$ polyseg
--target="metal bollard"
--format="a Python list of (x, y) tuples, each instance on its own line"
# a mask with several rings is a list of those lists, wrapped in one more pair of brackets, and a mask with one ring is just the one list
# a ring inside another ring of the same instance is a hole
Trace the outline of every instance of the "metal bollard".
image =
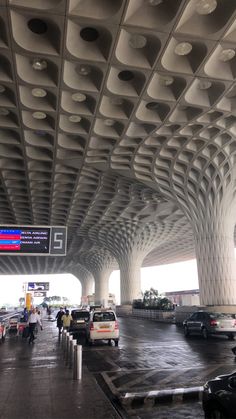
[(70, 346), (69, 361), (69, 367), (71, 368), (73, 367), (74, 357), (74, 348), (77, 343), (77, 340), (75, 339), (71, 339), (70, 342)]
[(73, 373), (73, 379), (77, 380), (81, 380), (82, 378), (82, 346), (80, 345), (75, 345), (74, 348), (74, 356)]
[(64, 352), (65, 347), (66, 335), (66, 330), (63, 329), (62, 334), (62, 339), (61, 344), (63, 352)]
[(66, 342), (65, 355), (65, 359), (66, 365), (67, 365), (69, 357), (69, 343), (70, 335), (68, 331), (66, 334)]

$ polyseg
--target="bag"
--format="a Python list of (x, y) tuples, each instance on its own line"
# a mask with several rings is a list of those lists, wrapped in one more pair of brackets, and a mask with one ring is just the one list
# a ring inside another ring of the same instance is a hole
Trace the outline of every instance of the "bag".
[(22, 336), (22, 338), (28, 338), (29, 336), (29, 326), (26, 326), (23, 331)]

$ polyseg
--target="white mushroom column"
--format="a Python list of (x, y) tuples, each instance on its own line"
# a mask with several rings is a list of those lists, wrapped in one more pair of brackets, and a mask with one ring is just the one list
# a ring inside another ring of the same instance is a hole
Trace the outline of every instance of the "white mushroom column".
[(114, 270), (115, 262), (114, 258), (111, 256), (107, 250), (100, 248), (94, 248), (90, 251), (82, 252), (80, 254), (80, 260), (93, 275), (95, 283), (95, 304), (102, 304), (103, 306), (107, 306), (109, 297), (109, 280), (111, 272)]
[(206, 217), (200, 224), (198, 223), (195, 229), (195, 244), (199, 278), (200, 298), (201, 304), (208, 305), (236, 305), (236, 271), (234, 251), (234, 217), (226, 211), (222, 211), (217, 213), (206, 209)]
[(82, 304), (86, 302), (88, 302), (88, 295), (92, 295), (94, 286), (94, 278), (91, 272), (90, 273), (87, 269), (80, 265), (76, 265), (72, 270), (73, 275), (77, 277), (81, 283), (82, 290), (81, 291), (81, 300)]

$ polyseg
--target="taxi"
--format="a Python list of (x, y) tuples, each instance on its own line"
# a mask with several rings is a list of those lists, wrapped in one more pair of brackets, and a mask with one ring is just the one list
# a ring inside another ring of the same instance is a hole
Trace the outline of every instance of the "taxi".
[(115, 343), (115, 346), (118, 346), (119, 338), (119, 327), (116, 315), (114, 311), (109, 309), (102, 309), (98, 310), (90, 312), (90, 319), (89, 324), (88, 339), (89, 345), (96, 341), (107, 340), (111, 346), (112, 339)]

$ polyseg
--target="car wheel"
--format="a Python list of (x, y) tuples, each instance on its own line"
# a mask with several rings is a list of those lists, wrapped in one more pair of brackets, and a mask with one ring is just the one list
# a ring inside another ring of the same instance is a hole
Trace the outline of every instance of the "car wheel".
[(185, 324), (184, 329), (184, 336), (187, 337), (191, 334), (190, 333), (188, 328)]
[(115, 340), (115, 346), (118, 346), (119, 340)]
[(204, 326), (202, 329), (202, 335), (204, 339), (207, 339), (208, 337), (208, 332), (206, 328)]
[(111, 346), (112, 344), (112, 342), (110, 338), (108, 341), (108, 345)]
[(213, 405), (210, 409), (205, 412), (205, 419), (226, 419), (227, 417), (221, 409), (221, 408), (217, 406), (213, 407)]
[(229, 340), (234, 340), (234, 334), (232, 333), (227, 335)]

